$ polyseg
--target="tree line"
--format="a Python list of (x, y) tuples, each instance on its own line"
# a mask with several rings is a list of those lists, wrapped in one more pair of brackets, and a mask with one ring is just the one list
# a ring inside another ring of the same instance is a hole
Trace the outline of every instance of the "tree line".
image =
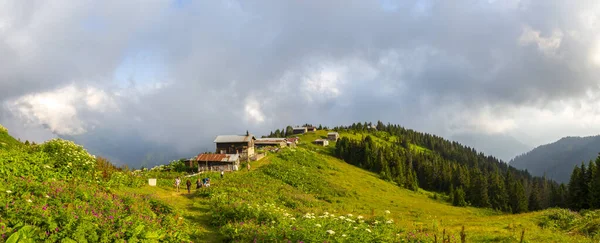
[[(271, 131), (269, 135), (265, 136), (262, 136), (262, 138), (280, 138), (289, 137), (293, 135), (294, 135), (292, 126), (288, 126), (284, 129), (276, 129), (275, 131)], [(326, 125), (325, 127), (320, 124), (317, 126), (317, 130), (328, 130), (328, 128)], [(302, 125), (302, 127), (313, 127), (313, 125), (311, 124), (305, 123), (307, 124)]]
[[(384, 179), (395, 182), (400, 186), (413, 190), (420, 188), (449, 195), (449, 199), (455, 206), (464, 206), (469, 205), (477, 207), (491, 208), (506, 212), (519, 213), (543, 209), (551, 207), (569, 207), (568, 191), (566, 186), (545, 178), (531, 176), (528, 172), (519, 170), (510, 166), (494, 157), (485, 155), (472, 148), (430, 134), (417, 132), (397, 125), (384, 124), (378, 121), (374, 127), (372, 123), (355, 123), (350, 126), (342, 126), (333, 128), (339, 132), (357, 132), (365, 135), (362, 139), (356, 140), (343, 137), (336, 143), (335, 155), (346, 162), (377, 173)], [(382, 140), (393, 141), (389, 142), (377, 142)]]
[(598, 156), (595, 161), (589, 161), (588, 166), (583, 163), (579, 166), (575, 166), (571, 175), (568, 185), (568, 207), (575, 210), (594, 209), (600, 209), (600, 156)]

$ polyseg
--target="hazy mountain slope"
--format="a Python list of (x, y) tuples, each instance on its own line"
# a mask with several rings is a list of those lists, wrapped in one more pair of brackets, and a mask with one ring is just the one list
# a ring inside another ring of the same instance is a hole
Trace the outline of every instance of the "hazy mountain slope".
[(566, 183), (569, 181), (570, 175), (575, 165), (578, 165), (585, 161), (586, 165), (591, 160), (595, 159), (600, 151), (600, 135), (587, 137), (565, 137), (553, 143), (540, 146), (522, 155), (516, 157), (509, 163), (513, 166), (520, 169), (527, 169), (531, 174), (541, 176), (545, 173), (547, 177), (551, 178), (557, 181)]
[(450, 139), (459, 142), (464, 145), (476, 148), (477, 150), (489, 155), (492, 155), (506, 162), (507, 162), (516, 156), (531, 150), (533, 147), (525, 144), (511, 136), (507, 135), (493, 135), (474, 133), (462, 133), (453, 135)]

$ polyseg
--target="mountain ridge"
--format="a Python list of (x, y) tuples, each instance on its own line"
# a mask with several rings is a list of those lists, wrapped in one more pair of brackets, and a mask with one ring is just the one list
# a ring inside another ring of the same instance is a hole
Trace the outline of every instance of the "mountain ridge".
[(595, 159), (598, 155), (600, 151), (600, 135), (594, 135), (590, 136), (566, 136), (552, 143), (541, 145), (523, 154), (517, 156), (509, 161), (509, 164), (519, 169), (526, 170), (533, 175), (540, 176), (545, 176), (560, 182), (564, 183), (568, 182), (573, 168), (583, 162), (587, 164), (591, 160)]

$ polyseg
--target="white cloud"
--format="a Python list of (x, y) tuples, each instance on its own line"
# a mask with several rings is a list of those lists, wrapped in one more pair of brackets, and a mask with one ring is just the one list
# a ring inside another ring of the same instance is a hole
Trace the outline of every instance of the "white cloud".
[(261, 109), (261, 105), (260, 104), (256, 99), (250, 97), (246, 99), (245, 108), (245, 114), (246, 120), (251, 122), (254, 123), (261, 123), (265, 121), (265, 116), (262, 111)]
[(519, 38), (519, 43), (522, 45), (528, 45), (533, 43), (537, 45), (539, 50), (548, 56), (555, 56), (558, 49), (560, 47), (563, 36), (563, 32), (559, 29), (553, 30), (551, 36), (545, 37), (541, 36), (541, 31), (536, 30), (526, 24), (523, 28), (522, 34)]
[(87, 122), (80, 117), (82, 111), (104, 112), (108, 110), (116, 110), (118, 109), (114, 99), (110, 95), (104, 91), (93, 87), (81, 88), (72, 84), (65, 87), (50, 91), (26, 95), (20, 97), (13, 100), (6, 101), (5, 105), (12, 114), (18, 116), (24, 123), (46, 125), (52, 132), (62, 135), (75, 135), (85, 133)]

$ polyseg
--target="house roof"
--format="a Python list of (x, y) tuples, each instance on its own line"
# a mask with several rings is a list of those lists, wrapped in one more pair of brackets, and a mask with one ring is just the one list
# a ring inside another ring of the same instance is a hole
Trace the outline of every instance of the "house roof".
[(254, 142), (257, 144), (262, 144), (277, 143), (286, 142), (286, 138), (259, 138)]
[(197, 161), (202, 161), (221, 162), (235, 162), (239, 158), (239, 154), (199, 154), (196, 158)]
[(297, 128), (293, 128), (293, 130), (305, 130), (308, 128), (304, 127), (295, 127)]
[(215, 138), (214, 143), (232, 143), (249, 142), (251, 139), (256, 140), (256, 138), (252, 135), (245, 136), (235, 135), (220, 135)]
[(286, 139), (288, 143), (289, 142), (294, 142), (299, 140), (299, 138), (295, 137), (291, 137), (293, 138), (288, 138)]

